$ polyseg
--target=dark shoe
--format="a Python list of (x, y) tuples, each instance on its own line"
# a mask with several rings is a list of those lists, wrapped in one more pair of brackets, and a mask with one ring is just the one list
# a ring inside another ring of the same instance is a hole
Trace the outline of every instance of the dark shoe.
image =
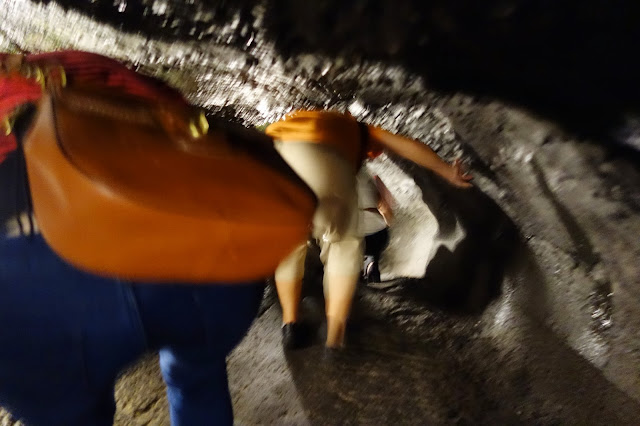
[(373, 256), (365, 256), (364, 258), (362, 272), (362, 281), (366, 283), (368, 279), (368, 274), (370, 265), (376, 260)]
[(294, 350), (303, 348), (310, 345), (312, 339), (310, 328), (304, 323), (297, 322), (295, 323), (288, 323), (282, 326), (282, 339), (284, 350)]
[(375, 261), (371, 261), (367, 266), (365, 270), (365, 281), (367, 284), (374, 283), (378, 283), (381, 281), (380, 272), (378, 267), (378, 263)]

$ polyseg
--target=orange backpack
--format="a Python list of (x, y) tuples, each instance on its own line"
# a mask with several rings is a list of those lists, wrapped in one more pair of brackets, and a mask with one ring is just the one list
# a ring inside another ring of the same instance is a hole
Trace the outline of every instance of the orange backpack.
[(276, 153), (271, 139), (257, 132), (216, 127), (206, 132), (206, 120), (199, 119), (196, 109), (169, 103), (151, 102), (127, 95), (72, 85), (66, 88), (45, 92), (23, 145), (35, 215), (43, 237), (60, 256), (79, 268), (96, 274), (138, 281), (183, 282), (242, 281), (267, 277), (293, 248), (307, 238), (316, 203), (315, 195)]

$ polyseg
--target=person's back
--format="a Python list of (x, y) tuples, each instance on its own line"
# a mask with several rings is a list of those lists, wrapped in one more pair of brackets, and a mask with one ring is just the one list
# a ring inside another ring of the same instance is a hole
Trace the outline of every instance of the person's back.
[[(359, 216), (357, 200), (355, 174), (360, 163), (361, 147), (364, 143), (361, 127), (353, 117), (330, 111), (295, 111), (282, 120), (267, 127), (266, 133), (275, 139), (276, 147), (281, 155), (315, 193), (318, 199), (318, 205), (313, 221), (312, 237), (316, 239), (321, 249), (320, 257), (324, 265), (324, 284), (327, 325), (326, 346), (339, 347), (343, 345), (346, 322), (362, 259), (362, 236), (359, 231)], [(302, 346), (304, 341), (308, 341), (303, 325), (299, 323), (299, 306), (307, 245), (303, 242), (280, 264), (275, 273), (275, 281), (283, 312), (283, 343), (286, 348), (292, 349)]]

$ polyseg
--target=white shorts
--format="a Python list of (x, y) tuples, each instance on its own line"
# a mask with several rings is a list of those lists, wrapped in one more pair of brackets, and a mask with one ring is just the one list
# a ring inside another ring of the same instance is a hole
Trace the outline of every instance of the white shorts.
[[(325, 266), (325, 275), (351, 276), (359, 273), (363, 257), (363, 245), (360, 225), (355, 172), (352, 165), (332, 148), (315, 143), (305, 142), (282, 142), (276, 141), (275, 145), (280, 154), (292, 168), (309, 186), (318, 197), (318, 206), (314, 215), (312, 236), (318, 241), (321, 249), (321, 260)], [(304, 261), (307, 248), (306, 243), (300, 245), (286, 258), (281, 262), (276, 271), (276, 280), (289, 281), (300, 279), (304, 276)]]

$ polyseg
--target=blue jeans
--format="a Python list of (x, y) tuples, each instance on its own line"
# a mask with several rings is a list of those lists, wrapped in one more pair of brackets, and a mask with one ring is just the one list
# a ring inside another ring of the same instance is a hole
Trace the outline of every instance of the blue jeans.
[(162, 374), (166, 382), (172, 425), (232, 424), (233, 416), (227, 381), (225, 358), (244, 336), (256, 314), (262, 297), (263, 284), (205, 285), (126, 283), (85, 273), (67, 264), (53, 253), (40, 235), (7, 238), (0, 235), (0, 405), (29, 425), (106, 425), (112, 423), (115, 409), (114, 386), (118, 374), (147, 351), (159, 351)]

